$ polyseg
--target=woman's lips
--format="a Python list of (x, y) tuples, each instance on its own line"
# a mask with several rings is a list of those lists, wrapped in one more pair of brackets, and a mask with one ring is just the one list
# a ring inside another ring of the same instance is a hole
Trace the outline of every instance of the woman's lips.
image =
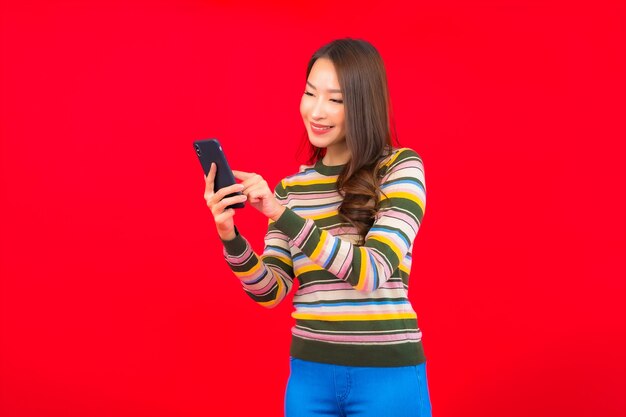
[(329, 132), (334, 126), (328, 126), (311, 123), (310, 122), (312, 132), (315, 134), (321, 135)]

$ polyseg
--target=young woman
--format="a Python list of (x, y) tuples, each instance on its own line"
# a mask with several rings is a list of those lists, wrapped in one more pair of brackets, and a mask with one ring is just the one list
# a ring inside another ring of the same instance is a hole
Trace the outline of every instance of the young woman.
[[(426, 203), (424, 167), (420, 156), (410, 148), (392, 147), (388, 86), (383, 61), (376, 49), (366, 41), (347, 38), (333, 41), (319, 49), (312, 57), (307, 68), (305, 90), (299, 107), (312, 149), (312, 158), (298, 172), (285, 178), (272, 191), (260, 174), (233, 171), (241, 183), (214, 192), (215, 166), (207, 174), (205, 196), (224, 247), (225, 259), (249, 296), (264, 307), (274, 307), (291, 291), (295, 277), (299, 280), (299, 287), (293, 298), (295, 325), (292, 330), (290, 373), (285, 395), (286, 416), (432, 416), (426, 373), (426, 362), (416, 315), (407, 295), (413, 243), (423, 218)], [(269, 218), (263, 254), (259, 257), (234, 225), (235, 211), (226, 206), (244, 200)], [(235, 191), (243, 191), (243, 196), (224, 198)]]

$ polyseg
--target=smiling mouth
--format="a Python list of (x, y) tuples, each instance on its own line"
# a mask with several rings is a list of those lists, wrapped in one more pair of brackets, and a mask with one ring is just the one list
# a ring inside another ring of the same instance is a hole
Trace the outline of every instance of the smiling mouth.
[(313, 131), (320, 132), (325, 132), (329, 130), (335, 126), (327, 126), (319, 125), (315, 125), (311, 123), (311, 127)]

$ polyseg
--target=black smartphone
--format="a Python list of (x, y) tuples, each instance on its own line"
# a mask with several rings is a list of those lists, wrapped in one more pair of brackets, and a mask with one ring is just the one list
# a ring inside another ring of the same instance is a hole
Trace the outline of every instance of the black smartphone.
[[(215, 163), (217, 168), (214, 183), (214, 191), (216, 192), (220, 189), (236, 183), (236, 180), (228, 163), (222, 147), (217, 139), (194, 140), (193, 144), (201, 165), (204, 171), (205, 177), (209, 172), (211, 167), (211, 163)], [(230, 205), (226, 208), (244, 208), (244, 202), (234, 204)], [(238, 195), (242, 195), (242, 191), (229, 194), (224, 198)]]

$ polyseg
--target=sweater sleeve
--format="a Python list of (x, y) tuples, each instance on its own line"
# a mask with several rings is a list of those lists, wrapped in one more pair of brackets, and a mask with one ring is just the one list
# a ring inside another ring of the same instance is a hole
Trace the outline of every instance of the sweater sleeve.
[[(223, 254), (228, 265), (241, 282), (244, 290), (251, 298), (264, 307), (272, 308), (279, 304), (292, 289), (294, 276), (293, 263), (289, 246), (289, 238), (275, 226), (275, 222), (269, 219), (268, 228), (264, 240), (264, 250), (260, 257), (255, 253), (247, 240), (235, 229), (236, 237), (228, 241), (221, 239), (224, 246)], [(275, 197), (283, 204), (286, 199), (281, 182), (274, 190)]]
[(275, 226), (291, 239), (293, 245), (297, 247), (315, 263), (341, 279), (348, 282), (357, 290), (369, 292), (375, 290), (384, 284), (399, 266), (401, 261), (411, 250), (425, 211), (426, 197), (424, 169), (421, 157), (409, 147), (398, 151), (387, 164), (388, 168), (381, 182), (381, 207), (370, 230), (367, 234), (363, 246), (358, 246), (318, 228), (313, 220), (301, 217), (288, 207), (277, 221)]

